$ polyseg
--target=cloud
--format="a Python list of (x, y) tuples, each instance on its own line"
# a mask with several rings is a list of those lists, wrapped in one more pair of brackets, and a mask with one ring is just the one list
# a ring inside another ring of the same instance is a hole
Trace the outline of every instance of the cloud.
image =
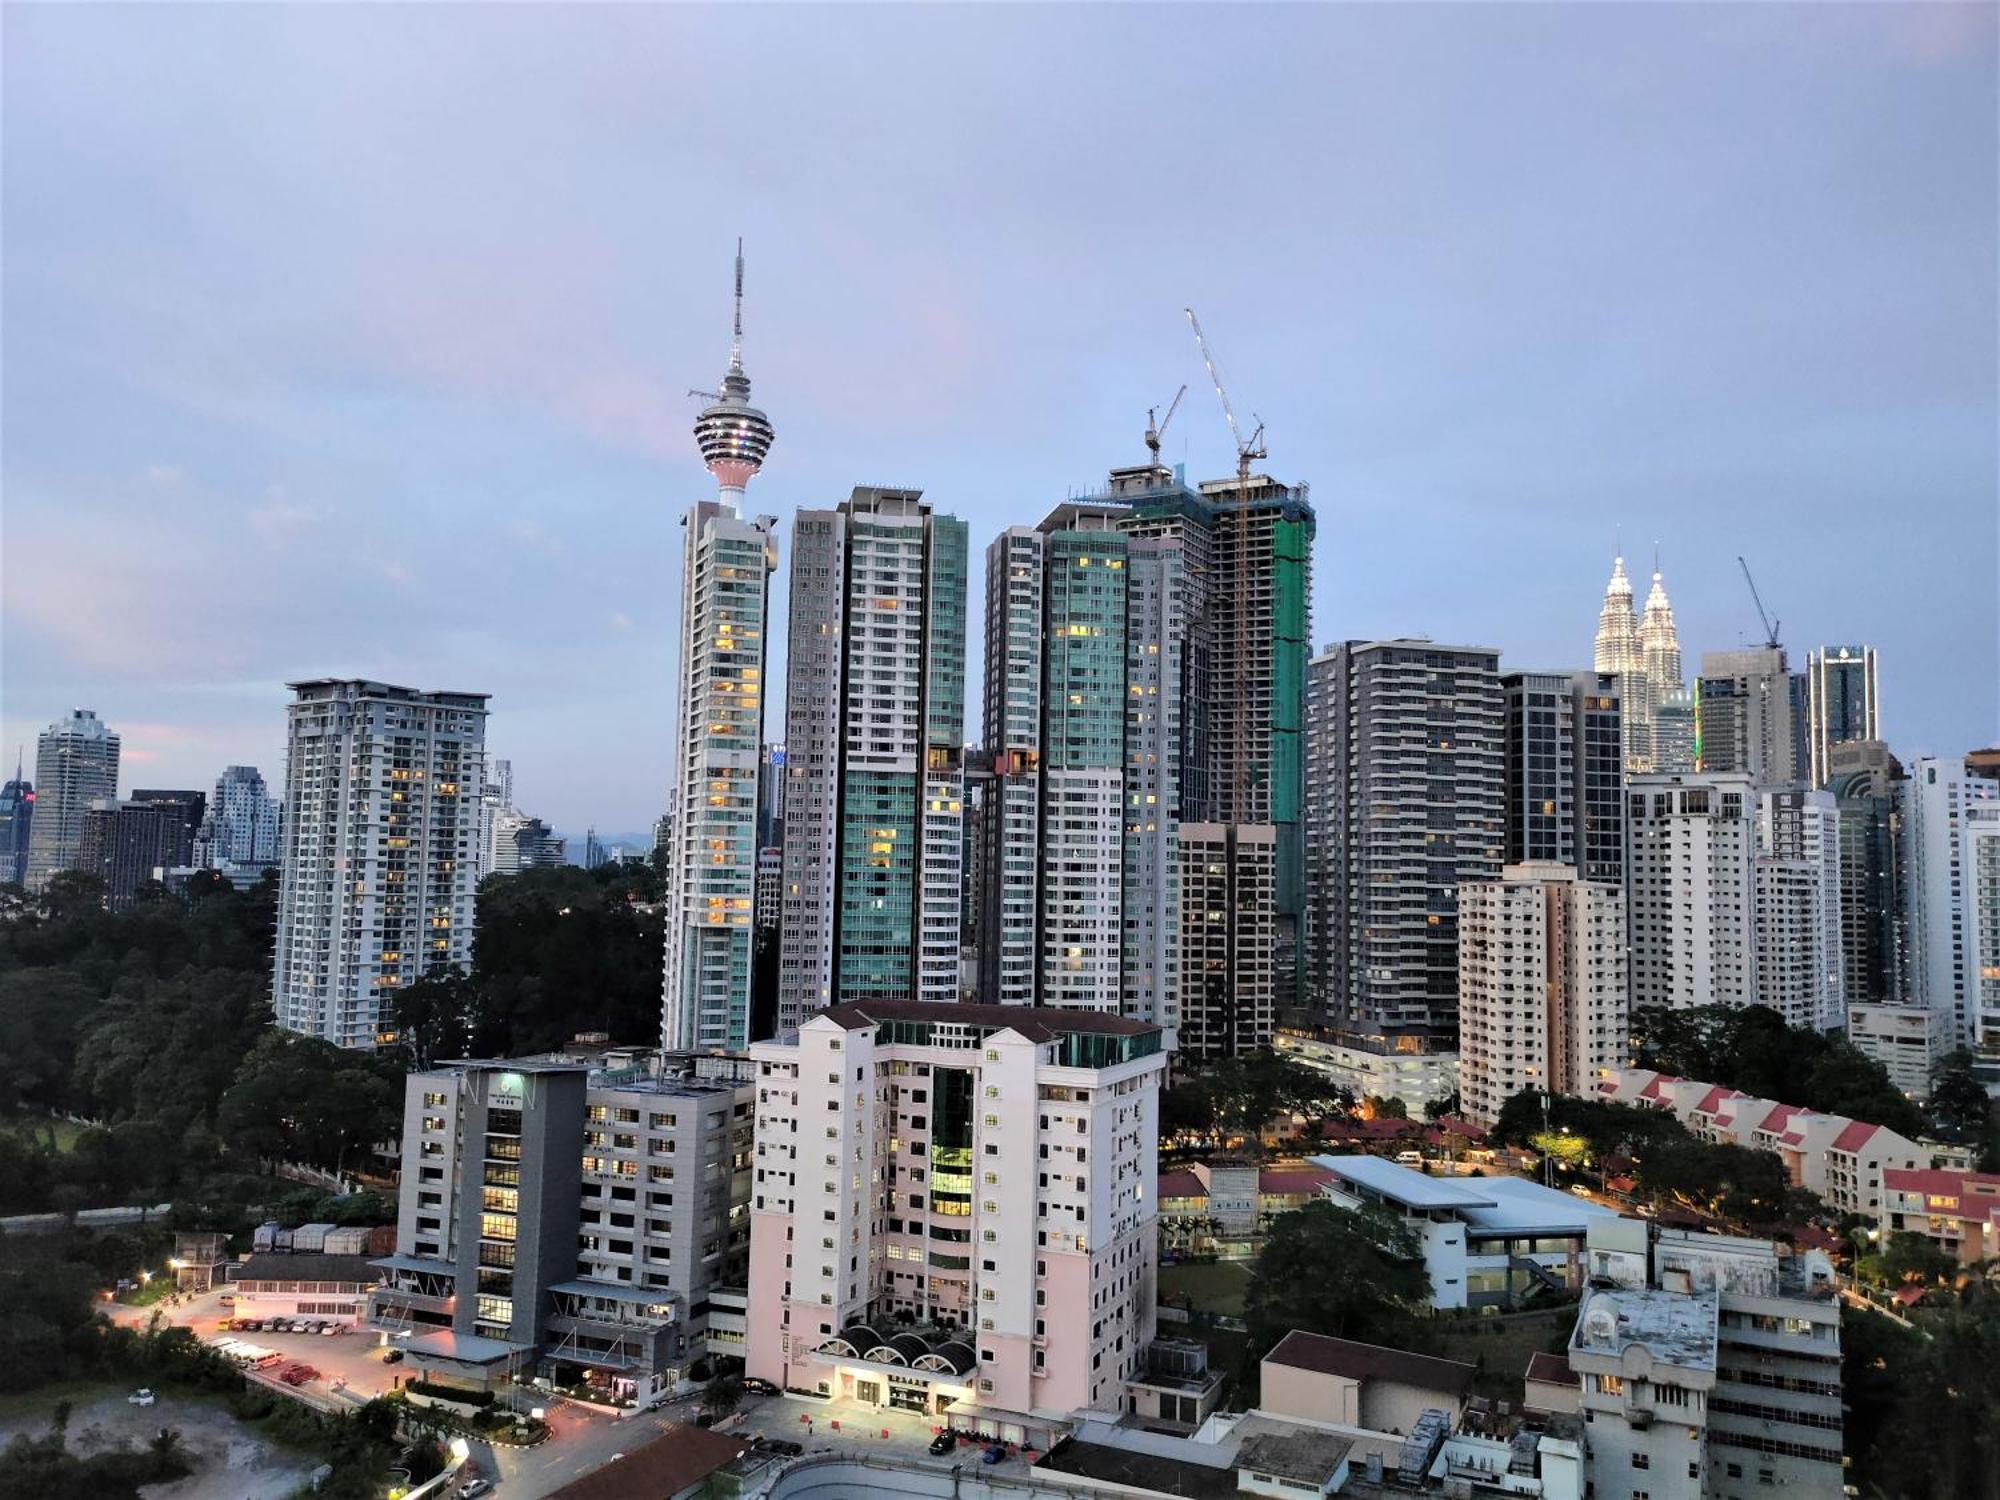
[(621, 611), (615, 611), (608, 616), (608, 623), (613, 631), (621, 633), (630, 632), (633, 628), (634, 623), (629, 615)]
[(244, 515), (253, 532), (275, 550), (282, 550), (302, 535), (317, 529), (323, 517), (317, 507), (285, 500), (280, 492), (274, 492), (274, 497), (265, 504), (248, 509)]

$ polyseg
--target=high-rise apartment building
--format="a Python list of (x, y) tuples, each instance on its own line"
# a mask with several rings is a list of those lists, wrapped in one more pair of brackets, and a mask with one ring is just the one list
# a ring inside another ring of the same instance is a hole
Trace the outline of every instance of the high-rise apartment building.
[(1368, 1030), (1449, 1032), (1457, 1026), (1458, 942), (1455, 905), (1461, 883), (1499, 875), (1505, 846), (1505, 702), (1495, 649), (1400, 639), (1339, 644), (1313, 660), (1307, 686), (1308, 950), (1313, 963), (1312, 996), (1323, 1012)]
[(962, 520), (933, 513), (919, 491), (863, 486), (833, 510), (800, 510), (795, 523), (788, 630), (784, 888), (778, 1023), (782, 1032), (829, 1003), (866, 997), (954, 1000), (959, 992), (962, 837), (966, 534)]
[(2000, 808), (2000, 785), (1965, 775), (1957, 761), (1924, 757), (1911, 763), (1907, 777), (1896, 785), (1903, 907), (1903, 993), (1909, 1003), (1944, 1014), (1952, 1046), (1975, 1046), (1977, 1034), (1977, 920), (1973, 906), (1974, 874), (1970, 827), (1975, 816), (1992, 817)]
[(1157, 1294), (1156, 1175), (1158, 1091), (1166, 1060), (1159, 1026), (1094, 1010), (865, 1000), (811, 1015), (791, 1038), (754, 1044), (757, 1092), (747, 1373), (779, 1385), (970, 1424), (974, 1414), (1124, 1410), (1124, 1382), (1144, 1371)]
[(1846, 1025), (1846, 992), (1842, 958), (1841, 877), (1838, 813), (1830, 793), (1792, 786), (1763, 788), (1757, 796), (1757, 847), (1753, 876), (1753, 924), (1756, 1002), (1782, 1014), (1789, 1024), (1827, 1032)]
[(673, 1393), (707, 1349), (711, 1292), (742, 1285), (747, 1268), (753, 1087), (746, 1059), (634, 1052), (594, 1057), (555, 1056), (458, 1062), (407, 1078), (396, 1250), (370, 1303), (370, 1321), (387, 1331), (414, 1335), (403, 1346), (417, 1375), (439, 1367), (462, 1379), (469, 1367), (505, 1365), (522, 1380), (532, 1372), (587, 1386), (597, 1398), (646, 1405)]
[(767, 608), (767, 580), (776, 560), (772, 517), (742, 520), (727, 500), (700, 502), (687, 513), (674, 777), (675, 839), (664, 879), (666, 947), (662, 1045), (670, 1048), (741, 1049), (749, 1043)]
[(1969, 808), (1966, 816), (1968, 896), (1965, 933), (1968, 955), (1967, 1027), (1959, 1042), (1971, 1048), (1978, 1071), (1990, 1090), (2000, 1082), (2000, 801), (1987, 799)]
[(1900, 765), (1881, 742), (1850, 741), (1833, 750), (1828, 790), (1834, 799), (1839, 828), (1841, 942), (1843, 985), (1850, 1005), (1891, 1003), (1901, 996), (1901, 868), (1897, 850), (1898, 811), (1895, 787), (1904, 775)]
[(1551, 861), (1574, 866), (1587, 882), (1622, 884), (1624, 859), (1624, 757), (1619, 678), (1613, 674), (1515, 671), (1501, 674), (1505, 703), (1505, 861), (1510, 864)]
[(1627, 886), (1634, 1008), (1686, 1009), (1710, 1004), (1770, 1006), (1793, 1024), (1831, 1030), (1844, 1024), (1846, 991), (1841, 952), (1839, 816), (1830, 795), (1796, 786), (1758, 787), (1745, 771), (1633, 777), (1627, 789), (1630, 830)]
[(1469, 881), (1460, 887), (1458, 910), (1461, 1099), (1465, 1117), (1490, 1126), (1508, 1100), (1523, 1089), (1587, 1097), (1599, 1070), (1626, 1065), (1629, 1041), (1624, 896), (1621, 884), (1581, 880), (1574, 866), (1549, 861), (1507, 865), (1498, 879)]
[(1272, 1043), (1281, 979), (1278, 924), (1279, 835), (1271, 824), (1184, 823), (1179, 827), (1178, 862), (1179, 1054), (1194, 1061), (1250, 1054)]
[(167, 871), (186, 863), (180, 856), (185, 830), (186, 804), (137, 795), (129, 801), (100, 799), (87, 810), (75, 868), (104, 882), (106, 908), (115, 912), (130, 910), (141, 887), (152, 881), (164, 881)]
[(1617, 676), (1626, 770), (1646, 773), (1659, 768), (1658, 710), (1682, 689), (1682, 665), (1676, 625), (1660, 571), (1656, 564), (1642, 617), (1635, 612), (1633, 588), (1621, 556), (1614, 558), (1614, 568), (1603, 599), (1594, 650), (1594, 670), (1601, 676)]
[(1688, 774), (1697, 770), (1697, 718), (1695, 690), (1682, 687), (1667, 693), (1656, 702), (1654, 712), (1654, 771), (1667, 774)]
[(1131, 507), (1119, 525), (1135, 536), (1179, 543), (1184, 580), (1179, 746), (1176, 777), (1181, 822), (1271, 826), (1275, 831), (1275, 990), (1280, 1006), (1297, 1003), (1304, 976), (1303, 916), (1304, 902), (1302, 691), (1310, 643), (1311, 601), (1310, 559), (1315, 520), (1306, 485), (1287, 485), (1264, 475), (1205, 482), (1194, 492), (1177, 471), (1154, 463), (1112, 471), (1107, 496)]
[(31, 838), (35, 800), (34, 784), (27, 779), (17, 758), (16, 776), (0, 788), (0, 883), (19, 885), (25, 881)]
[(1011, 527), (988, 548), (984, 739), (993, 753), (991, 781), (983, 788), (989, 835), (978, 842), (988, 865), (979, 882), (999, 941), (982, 954), (982, 998), (995, 1003), (1085, 1008), (1121, 1013), (1170, 1027), (1176, 1024), (1175, 760), (1184, 576), (1180, 547), (1171, 541), (1132, 537), (1120, 528), (1127, 508), (1107, 500), (1059, 505), (1038, 528)]
[(229, 766), (218, 779), (208, 809), (205, 861), (211, 867), (259, 868), (276, 864), (281, 805), (269, 795), (265, 780), (256, 766)]
[(1747, 772), (1759, 786), (1805, 781), (1809, 771), (1805, 727), (1805, 678), (1790, 671), (1782, 646), (1761, 646), (1742, 650), (1704, 653), (1696, 700), (1698, 770), (1706, 772)]
[(1755, 1002), (1753, 927), (1757, 800), (1751, 778), (1745, 773), (1634, 776), (1628, 786), (1628, 903), (1632, 1008), (1687, 1009), (1713, 1003), (1740, 1006)]
[(390, 1005), (395, 991), (440, 966), (470, 967), (479, 861), (477, 842), (487, 695), (421, 691), (360, 679), (317, 679), (290, 684), (286, 802), (274, 968), (274, 1008), (277, 1025), (348, 1047), (372, 1047), (394, 1038)]
[(64, 719), (56, 722), (38, 738), (35, 811), (30, 836), (25, 885), (30, 892), (39, 891), (55, 873), (77, 867), (85, 815), (95, 801), (116, 798), (119, 768), (120, 739), (89, 709), (75, 709)]
[(130, 796), (130, 802), (160, 807), (170, 812), (170, 838), (163, 852), (169, 857), (161, 861), (162, 868), (189, 867), (193, 864), (196, 843), (207, 817), (208, 801), (205, 793), (195, 790), (134, 788)]
[(1807, 735), (1810, 780), (1815, 787), (1827, 786), (1833, 775), (1832, 747), (1840, 743), (1881, 740), (1876, 655), (1873, 647), (1859, 646), (1827, 646), (1808, 654), (1806, 675)]

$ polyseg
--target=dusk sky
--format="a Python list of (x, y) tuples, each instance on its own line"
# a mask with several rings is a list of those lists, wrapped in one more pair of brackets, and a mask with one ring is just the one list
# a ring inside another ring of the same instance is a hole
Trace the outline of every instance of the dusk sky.
[(1657, 539), (1688, 662), (1762, 635), (1735, 559), (1746, 554), (1796, 663), (1826, 641), (1878, 647), (1886, 732), (1898, 754), (1955, 754), (1998, 737), (1996, 8), (1968, 5), (992, 8), (4, 7), (3, 531), (6, 758), (70, 706), (90, 706), (124, 736), (124, 785), (209, 787), (225, 763), (253, 763), (281, 782), (287, 679), (332, 675), (492, 693), (489, 751), (513, 759), (519, 805), (567, 831), (648, 829), (666, 799), (682, 510), (711, 492), (689, 426), (727, 361), (730, 257), (741, 233), (749, 254), (746, 365), (778, 437), (750, 507), (786, 518), (773, 594), (782, 617), (791, 514), (869, 482), (914, 485), (971, 525), (974, 706), (984, 546), (1143, 454), (1146, 409), (1190, 386), (1165, 444), (1194, 480), (1227, 472), (1233, 451), (1180, 309), (1198, 309), (1239, 408), (1266, 421), (1272, 475), (1313, 486), (1316, 641), (1404, 634), (1501, 647), (1504, 665), (1584, 667), (1619, 537), (1643, 588)]

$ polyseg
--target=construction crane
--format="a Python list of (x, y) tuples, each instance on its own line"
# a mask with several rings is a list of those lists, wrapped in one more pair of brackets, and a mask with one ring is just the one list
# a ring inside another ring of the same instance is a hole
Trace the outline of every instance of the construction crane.
[(1261, 418), (1248, 438), (1243, 435), (1209, 343), (1192, 307), (1184, 309), (1219, 400), (1237, 453), (1237, 479), (1236, 572), (1229, 604), (1235, 618), (1235, 711), (1231, 737), (1235, 791), (1231, 822), (1253, 822), (1248, 795), (1249, 773), (1247, 743), (1248, 717), (1248, 611), (1250, 472), (1252, 462), (1267, 457)]
[(1159, 462), (1162, 438), (1187, 388), (1184, 382), (1169, 405), (1165, 419), (1154, 423), (1156, 408), (1148, 408), (1148, 425), (1144, 439), (1154, 465)]
[(1738, 560), (1766, 633), (1765, 645), (1769, 648), (1775, 649), (1781, 646), (1779, 632), (1781, 621), (1773, 620), (1766, 611), (1746, 561), (1740, 554)]

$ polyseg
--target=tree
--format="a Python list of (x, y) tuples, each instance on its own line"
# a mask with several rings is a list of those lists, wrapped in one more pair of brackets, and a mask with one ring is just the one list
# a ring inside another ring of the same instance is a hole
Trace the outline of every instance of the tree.
[(1356, 1211), (1319, 1199), (1275, 1219), (1246, 1291), (1244, 1313), (1250, 1329), (1250, 1347), (1258, 1359), (1292, 1329), (1392, 1345), (1413, 1335), (1417, 1316), (1429, 1306), (1432, 1290), (1417, 1235), (1396, 1215), (1376, 1205)]
[(467, 1056), (482, 1010), (479, 989), (460, 967), (435, 967), (413, 983), (397, 991), (391, 1003), (391, 1014), (401, 1045), (408, 1051), (416, 1068), (427, 1069), (438, 1059)]
[(1878, 1252), (1858, 1258), (1855, 1268), (1856, 1276), (1879, 1286), (1892, 1287), (1912, 1283), (1930, 1285), (1942, 1282), (1957, 1270), (1957, 1260), (1921, 1234), (1909, 1231), (1891, 1233)]
[(702, 1401), (703, 1408), (718, 1417), (725, 1416), (735, 1411), (740, 1404), (744, 1391), (741, 1379), (735, 1373), (717, 1373), (705, 1384)]
[(1456, 1114), (1461, 1107), (1461, 1095), (1456, 1090), (1446, 1096), (1431, 1099), (1425, 1103), (1423, 1111), (1426, 1120), (1433, 1122)]
[(395, 1058), (340, 1049), (321, 1039), (273, 1030), (259, 1039), (217, 1108), (219, 1129), (241, 1148), (269, 1158), (298, 1161), (339, 1170), (351, 1150), (364, 1149), (394, 1134), (402, 1106), (402, 1071)]

